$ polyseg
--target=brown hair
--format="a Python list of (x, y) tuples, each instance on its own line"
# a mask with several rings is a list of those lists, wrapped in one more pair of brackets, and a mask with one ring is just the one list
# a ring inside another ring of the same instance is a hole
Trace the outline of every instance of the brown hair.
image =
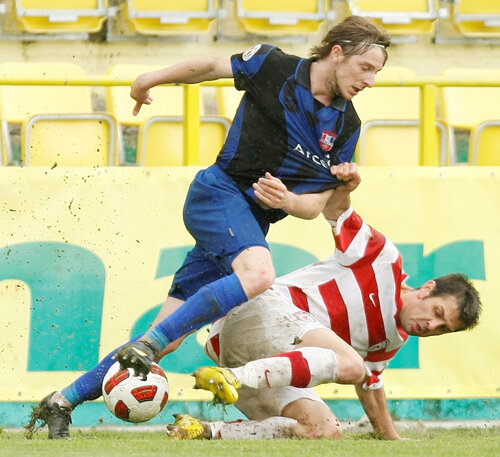
[(467, 330), (471, 329), (477, 325), (479, 321), (479, 316), (481, 312), (481, 304), (478, 292), (468, 277), (463, 274), (458, 273), (454, 273), (434, 279), (436, 285), (429, 296), (436, 296), (451, 295), (456, 297), (459, 310), (459, 318), (463, 325), (459, 330)]
[(385, 60), (387, 60), (387, 53), (386, 48), (390, 46), (391, 40), (390, 35), (383, 29), (377, 27), (365, 18), (358, 16), (350, 16), (340, 23), (331, 28), (322, 41), (320, 45), (313, 47), (310, 51), (310, 56), (319, 60), (326, 58), (330, 53), (331, 49), (336, 45), (341, 46), (345, 57), (363, 54), (371, 46), (376, 45), (381, 47), (385, 55)]

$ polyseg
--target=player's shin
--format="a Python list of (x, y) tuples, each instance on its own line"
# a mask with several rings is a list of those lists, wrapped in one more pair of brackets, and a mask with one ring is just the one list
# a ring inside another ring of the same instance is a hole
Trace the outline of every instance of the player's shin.
[(224, 422), (219, 421), (213, 422), (203, 422), (211, 431), (212, 439), (285, 439), (297, 436), (295, 430), (298, 422), (294, 419), (283, 417), (272, 417), (261, 421), (246, 421)]
[(205, 325), (226, 314), (235, 307), (247, 301), (247, 297), (242, 287), (237, 275), (233, 273), (201, 288), (184, 303), (178, 310), (158, 324), (156, 327), (146, 334), (146, 338), (150, 339), (160, 347), (163, 348), (171, 342)]
[(302, 388), (315, 386), (324, 383), (338, 381), (338, 366), (336, 354), (333, 350), (316, 347), (306, 347), (271, 357), (252, 361), (241, 367), (230, 369), (242, 385), (253, 388), (260, 388), (284, 386), (293, 386)]
[(233, 308), (246, 301), (247, 297), (236, 274), (233, 273), (201, 288), (173, 313), (158, 324), (135, 343), (128, 344), (118, 351), (115, 357), (123, 368), (133, 368), (136, 376), (145, 376), (149, 373), (152, 363), (170, 343), (187, 334), (207, 324), (224, 315)]
[[(111, 365), (115, 363), (114, 357), (115, 353), (121, 348), (117, 348), (116, 350), (110, 353), (105, 357), (92, 369), (86, 372), (78, 378), (72, 383), (65, 387), (61, 392), (64, 399), (71, 404), (72, 409), (85, 401), (94, 400), (98, 398), (102, 395), (102, 382)], [(137, 337), (128, 342), (130, 343), (135, 341), (141, 337)], [(63, 403), (61, 406), (65, 406)]]

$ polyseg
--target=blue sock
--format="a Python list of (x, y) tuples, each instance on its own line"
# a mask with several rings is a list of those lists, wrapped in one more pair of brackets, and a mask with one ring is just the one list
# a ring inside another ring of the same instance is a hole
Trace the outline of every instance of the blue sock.
[[(66, 400), (74, 407), (86, 401), (98, 398), (102, 395), (102, 383), (104, 378), (110, 367), (117, 361), (111, 357), (123, 346), (120, 346), (101, 360), (97, 366), (83, 374), (72, 383), (66, 387), (61, 391)], [(136, 340), (141, 336), (139, 336), (129, 341), (131, 342)]]
[(232, 309), (248, 300), (237, 275), (234, 273), (215, 281), (201, 288), (193, 295), (175, 312), (166, 318), (145, 335), (164, 349), (171, 342), (184, 335), (205, 325), (226, 314)]

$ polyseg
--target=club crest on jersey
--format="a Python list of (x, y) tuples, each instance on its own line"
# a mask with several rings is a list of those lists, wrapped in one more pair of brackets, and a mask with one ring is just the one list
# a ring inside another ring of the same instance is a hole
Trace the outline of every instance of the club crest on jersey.
[(322, 135), (319, 141), (320, 148), (325, 152), (327, 152), (331, 150), (333, 146), (335, 140), (337, 136), (337, 134), (333, 132), (326, 130), (322, 130)]
[(295, 318), (300, 321), (309, 322), (316, 322), (316, 319), (310, 314), (304, 311), (300, 311), (295, 313), (294, 314)]
[(242, 57), (243, 61), (247, 61), (250, 60), (261, 47), (261, 44), (258, 44), (246, 50), (242, 55)]

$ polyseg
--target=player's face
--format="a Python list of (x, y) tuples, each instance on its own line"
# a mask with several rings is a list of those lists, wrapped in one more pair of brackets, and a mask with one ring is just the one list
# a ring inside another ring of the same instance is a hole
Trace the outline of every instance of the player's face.
[(410, 335), (424, 337), (444, 334), (452, 332), (460, 328), (461, 324), (458, 305), (456, 297), (452, 295), (434, 296), (429, 296), (429, 291), (423, 291), (417, 299), (405, 305), (400, 314), (400, 321), (405, 331)]
[[(348, 100), (350, 100), (361, 91), (374, 85), (377, 72), (383, 68), (385, 61), (385, 55), (383, 49), (378, 46), (370, 46), (367, 51), (360, 55), (354, 55), (347, 58), (343, 55), (341, 49), (338, 51), (332, 49), (332, 57), (337, 63), (336, 68), (331, 77), (330, 83), (334, 92)], [(341, 55), (336, 54), (337, 52)]]

